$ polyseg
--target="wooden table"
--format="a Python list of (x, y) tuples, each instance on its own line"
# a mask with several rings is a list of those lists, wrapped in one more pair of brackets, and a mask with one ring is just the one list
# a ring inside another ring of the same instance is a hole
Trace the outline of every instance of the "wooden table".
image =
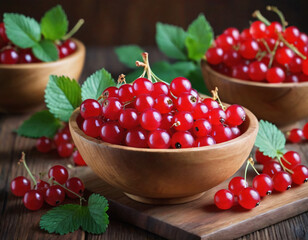
[[(40, 216), (47, 211), (50, 207), (45, 207), (41, 210), (34, 212), (28, 211), (23, 205), (21, 199), (13, 196), (9, 191), (10, 181), (15, 177), (21, 175), (26, 175), (25, 169), (17, 164), (19, 158), (22, 151), (26, 152), (28, 165), (32, 169), (34, 173), (45, 172), (53, 165), (58, 163), (63, 164), (68, 164), (72, 162), (72, 159), (60, 159), (55, 151), (49, 154), (43, 154), (36, 151), (35, 146), (35, 140), (17, 136), (13, 131), (20, 125), (23, 120), (27, 118), (30, 114), (16, 114), (8, 115), (0, 114), (0, 207), (1, 211), (0, 216), (0, 239), (6, 240), (15, 239), (52, 239), (87, 239), (91, 240), (106, 239), (132, 239), (136, 240), (140, 239), (162, 239), (162, 238), (126, 223), (120, 222), (115, 219), (111, 219), (111, 222), (106, 233), (102, 235), (94, 235), (85, 233), (80, 230), (73, 233), (62, 236), (47, 233), (39, 229), (39, 225)], [(291, 239), (295, 239), (308, 240), (308, 212), (302, 214), (239, 238), (242, 239), (282, 240)], [(81, 80), (82, 81), (97, 69), (104, 67), (112, 73), (114, 77), (127, 70), (118, 61), (112, 49), (104, 49), (92, 47), (88, 49), (86, 63)], [(156, 49), (150, 48), (150, 61), (153, 62), (157, 59), (166, 59)], [(304, 153), (307, 159), (308, 152)]]

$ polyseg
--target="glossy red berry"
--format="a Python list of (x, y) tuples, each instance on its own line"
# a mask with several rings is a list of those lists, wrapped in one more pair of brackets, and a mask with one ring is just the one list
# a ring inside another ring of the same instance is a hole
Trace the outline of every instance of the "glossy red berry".
[(89, 118), (84, 120), (82, 126), (82, 130), (86, 135), (91, 137), (96, 138), (100, 136), (100, 132), (103, 122), (101, 118), (97, 117), (92, 117), (94, 118)]
[(180, 131), (173, 134), (171, 140), (171, 144), (172, 148), (190, 148), (194, 146), (194, 139), (192, 135), (187, 131)]
[(234, 104), (228, 107), (225, 112), (226, 114), (226, 124), (228, 124), (230, 126), (238, 126), (242, 124), (245, 120), (246, 118), (246, 114), (244, 110), (240, 105)]
[(71, 54), (76, 51), (77, 47), (77, 45), (72, 39), (68, 39), (63, 43), (63, 47), (64, 46), (68, 49), (68, 53)]
[(52, 140), (46, 137), (42, 137), (38, 139), (36, 143), (36, 147), (39, 152), (45, 153), (49, 152), (52, 148)]
[(140, 124), (143, 128), (147, 130), (152, 131), (158, 128), (159, 128), (162, 118), (160, 113), (157, 110), (153, 109), (148, 109), (140, 114), (140, 116), (139, 120)]
[(266, 80), (270, 83), (280, 83), (284, 81), (285, 79), (285, 73), (283, 69), (279, 67), (273, 67), (269, 69), (268, 70), (266, 74)]
[(286, 41), (290, 42), (288, 43), (293, 43), (298, 40), (300, 36), (300, 32), (298, 28), (294, 26), (290, 26), (286, 28), (283, 34)]
[(3, 22), (1, 22), (0, 25), (0, 37), (2, 41), (4, 44), (5, 46), (8, 42), (9, 44), (9, 40), (6, 34), (5, 27), (5, 26)]
[(160, 129), (163, 129), (169, 131), (173, 130), (171, 129), (173, 122), (173, 114), (169, 113), (170, 114), (164, 114), (162, 115), (162, 119), (160, 127)]
[(235, 138), (241, 135), (241, 131), (236, 125), (235, 127), (231, 127), (231, 129), (233, 137), (231, 138)]
[(219, 103), (211, 98), (205, 98), (202, 102), (206, 105), (209, 111), (216, 108), (220, 108)]
[(302, 165), (297, 165), (296, 167), (292, 169), (293, 172), (292, 177), (292, 181), (297, 184), (299, 185), (304, 183), (308, 181), (308, 170), (306, 166)]
[(18, 63), (19, 59), (19, 56), (17, 52), (13, 49), (9, 49), (11, 48), (3, 50), (0, 54), (0, 63), (5, 64), (14, 64)]
[(69, 54), (69, 49), (64, 45), (57, 45), (58, 53), (60, 59), (67, 57)]
[(154, 105), (154, 100), (150, 95), (146, 94), (141, 94), (137, 96), (134, 103), (136, 108), (138, 112), (142, 112), (153, 107)]
[(250, 39), (252, 39), (252, 37), (250, 33), (249, 28), (248, 29), (244, 29), (240, 34), (240, 40), (243, 41)]
[(243, 64), (238, 64), (240, 65), (237, 65), (233, 67), (232, 66), (231, 76), (234, 78), (236, 78), (244, 80), (249, 80), (249, 75), (248, 70), (249, 72), (249, 68), (248, 66)]
[(73, 152), (74, 148), (74, 145), (71, 143), (63, 143), (57, 146), (57, 151), (60, 157), (66, 158), (71, 156)]
[(282, 65), (287, 64), (289, 64), (292, 60), (294, 56), (294, 53), (290, 48), (286, 47), (281, 47), (283, 48), (278, 48), (275, 55), (275, 59), (278, 63)]
[(216, 109), (213, 109), (209, 112), (208, 117), (209, 122), (213, 125), (219, 125), (225, 122), (226, 118), (226, 114), (223, 110), (219, 108), (214, 108)]
[(190, 93), (192, 89), (191, 84), (189, 80), (183, 77), (176, 77), (178, 78), (173, 79), (170, 85), (170, 90), (173, 95), (177, 97), (181, 95), (183, 93)]
[(224, 51), (223, 52), (222, 48), (216, 47), (212, 47), (214, 48), (209, 48), (206, 53), (205, 55), (208, 63), (215, 65), (216, 65), (222, 62), (223, 61)]
[(278, 22), (270, 22), (272, 23), (268, 26), (267, 27), (267, 37), (271, 38), (278, 39), (278, 35), (277, 32), (280, 33), (282, 32), (282, 27), (280, 23)]
[(122, 109), (120, 114), (119, 119), (118, 121), (121, 127), (127, 129), (131, 129), (136, 128), (139, 124), (139, 119), (137, 110), (132, 108), (125, 108), (127, 109)]
[(29, 180), (23, 176), (19, 176), (15, 178), (11, 181), (10, 188), (12, 193), (16, 196), (20, 197), (24, 196), (26, 192), (28, 192), (31, 188), (31, 184), (30, 180)]
[[(85, 187), (83, 183), (80, 179), (76, 177), (72, 177), (67, 180), (65, 184), (65, 187), (74, 192), (80, 196), (82, 196), (84, 192)], [(69, 191), (65, 190), (66, 194), (69, 198), (74, 199), (78, 198), (79, 197)]]
[(37, 59), (33, 54), (31, 50), (32, 49), (24, 49), (24, 50), (19, 52), (19, 56), (18, 63), (27, 63), (25, 64), (38, 62), (41, 61)]
[(302, 65), (303, 61), (302, 58), (301, 58), (297, 56), (295, 56), (290, 62), (288, 66), (289, 66), (289, 68), (290, 72), (295, 73), (300, 73), (302, 70)]
[(228, 188), (235, 196), (238, 196), (241, 190), (249, 186), (248, 185), (247, 181), (245, 181), (245, 179), (241, 177), (237, 176), (238, 177), (233, 177), (229, 183)]
[(217, 191), (214, 197), (214, 202), (217, 207), (224, 210), (229, 209), (233, 206), (234, 202), (234, 196), (232, 192), (228, 190), (224, 189), (220, 189), (222, 190)]
[(175, 113), (173, 119), (174, 125), (173, 125), (175, 130), (180, 131), (186, 131), (193, 127), (193, 123), (194, 121), (193, 117), (191, 113), (186, 111), (183, 111)]
[(283, 164), (286, 168), (291, 169), (300, 164), (301, 162), (301, 158), (299, 154), (297, 152), (293, 151), (289, 151), (284, 154), (282, 159), (281, 160)]
[(274, 189), (279, 192), (283, 192), (291, 188), (292, 181), (291, 177), (287, 172), (281, 171), (279, 172), (277, 172), (273, 177)]
[(118, 95), (119, 99), (122, 104), (132, 101), (135, 95), (133, 89), (132, 85), (128, 84), (124, 84), (120, 86), (118, 91)]
[(303, 128), (303, 135), (305, 139), (308, 139), (308, 123), (306, 123)]
[(148, 142), (147, 144), (148, 138), (148, 132), (140, 127), (138, 128), (132, 129), (128, 131), (127, 132), (125, 136), (125, 143), (127, 146), (141, 148), (147, 148), (148, 146)]
[(301, 80), (299, 80), (299, 75), (295, 74), (288, 74), (285, 79), (285, 82), (296, 83), (297, 83)]
[(205, 136), (205, 137), (196, 138), (195, 140), (194, 147), (197, 147), (208, 146), (216, 144), (216, 143), (213, 137), (209, 136)]
[(252, 187), (248, 187), (246, 188), (245, 188), (241, 191), (240, 192), (238, 196), (238, 201), (241, 206), (246, 209), (251, 209), (259, 205), (260, 203), (260, 196), (258, 192), (253, 188)]
[(287, 133), (287, 140), (293, 143), (298, 143), (302, 141), (304, 137), (303, 132), (301, 129), (300, 129), (297, 128), (293, 129)]
[(106, 118), (112, 120), (117, 120), (119, 117), (120, 113), (122, 109), (122, 105), (118, 98), (109, 98), (105, 100), (104, 100), (102, 104), (102, 115)]
[(107, 88), (103, 91), (102, 95), (104, 99), (111, 98), (111, 97), (118, 98), (118, 91), (119, 91), (117, 87), (112, 86)]
[(174, 106), (173, 102), (171, 98), (165, 95), (160, 95), (155, 99), (154, 108), (157, 110), (162, 114), (169, 113), (174, 107)]
[(222, 124), (218, 125), (213, 125), (211, 136), (215, 139), (216, 143), (220, 143), (228, 141), (232, 139), (233, 139), (233, 133), (230, 127), (229, 127), (225, 125)]
[(61, 204), (64, 201), (65, 197), (65, 192), (62, 187), (61, 187), (57, 185), (52, 185), (54, 186), (50, 186), (46, 191), (44, 197), (45, 202), (52, 206), (57, 206)]
[(35, 190), (30, 190), (24, 195), (23, 200), (24, 206), (28, 209), (34, 211), (38, 210), (43, 206), (44, 200), (43, 196), (42, 195), (39, 191)]
[(161, 82), (157, 82), (153, 84), (154, 89), (151, 94), (151, 95), (154, 99), (158, 97), (160, 95), (167, 95), (168, 97), (169, 93), (169, 85), (165, 84), (167, 83)]
[(226, 29), (223, 33), (224, 34), (231, 36), (234, 40), (236, 42), (240, 40), (240, 33), (238, 29), (233, 27), (230, 27)]
[(212, 131), (212, 127), (208, 120), (204, 119), (197, 119), (193, 124), (193, 132), (196, 137), (204, 137), (208, 135), (210, 135), (211, 131)]
[(222, 34), (218, 36), (215, 41), (218, 47), (222, 48), (225, 51), (231, 50), (234, 44), (234, 40), (230, 35), (224, 34)]
[(260, 174), (254, 177), (252, 186), (256, 189), (261, 197), (263, 197), (272, 193), (274, 185), (273, 182), (272, 178), (266, 174)]
[(150, 148), (161, 149), (167, 149), (170, 147), (171, 143), (171, 138), (169, 134), (166, 130), (159, 129), (151, 132), (150, 132), (148, 139), (148, 145)]
[(234, 50), (230, 50), (225, 52), (223, 58), (223, 62), (226, 66), (231, 67), (232, 67), (240, 63), (242, 59), (239, 53), (237, 53), (239, 52)]
[(258, 148), (255, 153), (255, 157), (256, 161), (260, 163), (261, 164), (265, 164), (271, 161), (272, 160), (274, 160), (271, 157), (264, 155), (263, 154)]
[(99, 102), (93, 99), (87, 99), (83, 101), (80, 107), (80, 112), (81, 116), (85, 119), (93, 117), (97, 117), (101, 116), (102, 112), (102, 108)]
[(252, 39), (248, 39), (241, 43), (239, 50), (239, 53), (243, 58), (248, 59), (254, 59), (256, 56), (259, 50), (259, 48), (258, 43), (254, 40)]
[(207, 106), (203, 103), (197, 103), (197, 104), (192, 113), (194, 120), (201, 119), (201, 118), (206, 119), (208, 116), (209, 111)]
[(75, 164), (75, 165), (80, 166), (87, 166), (86, 162), (84, 160), (80, 154), (78, 150), (77, 150), (73, 152), (73, 160)]
[(147, 79), (145, 78), (138, 78), (133, 82), (133, 86), (132, 84), (134, 94), (137, 96), (141, 94), (151, 94), (152, 91), (153, 93), (154, 88), (153, 83)]
[(125, 132), (125, 131), (118, 123), (114, 122), (105, 122), (107, 123), (103, 123), (101, 130), (100, 136), (102, 140), (102, 141), (114, 144), (121, 144), (124, 138)]
[(178, 111), (189, 111), (189, 112), (193, 111), (197, 104), (197, 98), (189, 93), (182, 93), (181, 96), (180, 94), (176, 100), (175, 105)]
[(58, 132), (54, 137), (54, 141), (57, 147), (58, 146), (61, 144), (68, 143), (71, 141), (71, 136), (68, 134), (64, 132)]
[(263, 22), (259, 21), (256, 21), (252, 23), (249, 29), (251, 36), (255, 39), (260, 39), (265, 38), (267, 34), (266, 32), (267, 28), (265, 24)]
[(270, 176), (271, 177), (272, 177), (278, 172), (282, 171), (282, 169), (281, 165), (277, 162), (273, 160), (272, 161), (266, 162), (264, 165), (262, 172)]
[(51, 178), (51, 177), (56, 181), (61, 184), (64, 184), (67, 180), (69, 175), (67, 169), (64, 167), (60, 165), (56, 165), (52, 167), (51, 167), (48, 172), (48, 177)]
[(262, 62), (260, 61), (257, 61), (250, 63), (249, 68), (249, 77), (254, 81), (261, 81), (265, 79), (267, 71), (268, 70), (266, 65)]

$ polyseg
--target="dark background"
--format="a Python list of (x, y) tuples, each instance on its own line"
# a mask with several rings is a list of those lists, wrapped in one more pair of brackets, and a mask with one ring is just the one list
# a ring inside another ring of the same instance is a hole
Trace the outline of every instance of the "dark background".
[(308, 7), (308, 0), (278, 0), (274, 1), (256, 0), (157, 0), (67, 0), (57, 1), (59, 0), (0, 0), (0, 13), (1, 19), (4, 12), (11, 12), (22, 13), (40, 20), (45, 11), (59, 3), (62, 5), (68, 16), (70, 23), (70, 28), (76, 23), (79, 18), (84, 18), (86, 22), (82, 28), (75, 36), (80, 39), (88, 46), (112, 46), (126, 44), (136, 44), (144, 46), (148, 46), (155, 45), (155, 23), (159, 21), (180, 26), (186, 29), (189, 24), (197, 17), (199, 13), (203, 12), (214, 29), (215, 35), (219, 34), (226, 28), (232, 26), (242, 29), (249, 26), (249, 21), (254, 19), (250, 16), (254, 10), (258, 9), (271, 20), (279, 20), (275, 14), (267, 12), (265, 8), (268, 5), (274, 5), (279, 7), (285, 14), (285, 16), (290, 25), (296, 25), (301, 31), (308, 32), (308, 23), (307, 19)]

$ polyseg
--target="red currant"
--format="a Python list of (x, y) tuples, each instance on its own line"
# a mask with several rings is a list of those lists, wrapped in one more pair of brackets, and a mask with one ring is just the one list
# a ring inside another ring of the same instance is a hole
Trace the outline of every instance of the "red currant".
[(169, 93), (169, 87), (166, 83), (162, 82), (157, 82), (153, 84), (154, 89), (152, 93), (151, 92), (151, 96), (155, 99), (160, 95), (167, 95), (168, 97)]
[(286, 28), (283, 35), (284, 35), (285, 40), (289, 42), (289, 43), (293, 43), (297, 41), (300, 36), (300, 32), (299, 29), (293, 26), (290, 26)]
[(73, 40), (69, 39), (68, 39), (63, 43), (63, 47), (64, 46), (68, 49), (68, 53), (70, 54), (76, 51), (77, 47), (77, 45)]
[(223, 57), (223, 62), (226, 66), (231, 67), (232, 67), (240, 63), (241, 61), (241, 57), (237, 51), (233, 50), (228, 50), (230, 51), (226, 51)]
[(133, 88), (134, 94), (137, 96), (141, 94), (151, 94), (152, 91), (153, 93), (154, 88), (153, 83), (147, 79), (145, 78), (139, 78), (134, 81), (132, 86)]
[(69, 55), (69, 49), (64, 45), (57, 45), (58, 53), (60, 59), (64, 58)]
[(112, 120), (117, 120), (119, 117), (120, 113), (122, 109), (122, 105), (120, 101), (116, 98), (109, 98), (105, 100), (104, 100), (102, 104), (102, 113), (105, 118)]
[(99, 102), (93, 99), (85, 99), (87, 100), (83, 101), (80, 107), (80, 112), (81, 116), (85, 119), (93, 117), (97, 117), (101, 116), (102, 112), (102, 108)]
[(244, 80), (249, 80), (249, 68), (248, 66), (243, 64), (241, 64), (234, 66), (232, 69), (231, 76), (234, 78), (236, 78)]
[(173, 134), (171, 140), (171, 144), (172, 148), (190, 148), (194, 146), (194, 139), (192, 135), (187, 131), (180, 131)]
[(274, 185), (273, 182), (272, 178), (266, 174), (260, 174), (255, 177), (254, 176), (253, 183), (253, 188), (255, 188), (257, 190), (261, 197), (263, 197), (272, 193)]
[(219, 103), (216, 101), (210, 98), (205, 98), (202, 102), (206, 105), (209, 111), (216, 108), (220, 108)]
[(233, 177), (229, 183), (228, 188), (235, 196), (238, 196), (241, 190), (249, 186), (248, 185), (247, 181), (245, 181), (245, 179), (241, 177), (237, 176), (238, 177)]
[(191, 84), (189, 80), (183, 77), (176, 77), (178, 78), (173, 79), (170, 85), (170, 90), (173, 95), (177, 97), (181, 95), (183, 93), (190, 93), (192, 89)]
[(205, 136), (205, 137), (196, 138), (194, 145), (194, 147), (197, 147), (208, 146), (216, 144), (216, 143), (213, 137), (209, 136)]
[(0, 63), (5, 64), (14, 64), (18, 63), (19, 59), (19, 56), (17, 52), (13, 49), (7, 49), (3, 50), (0, 54)]
[(63, 143), (57, 146), (57, 151), (60, 157), (66, 158), (71, 156), (73, 152), (74, 148), (74, 145), (71, 143)]
[(180, 94), (176, 100), (175, 104), (178, 111), (189, 111), (189, 112), (193, 111), (197, 104), (197, 98), (189, 93), (182, 93), (181, 96)]
[(241, 135), (241, 131), (236, 125), (235, 127), (231, 127), (231, 129), (233, 137), (231, 138), (235, 138)]
[(52, 185), (54, 186), (50, 186), (46, 191), (44, 197), (45, 202), (52, 206), (57, 206), (63, 202), (65, 198), (65, 192), (62, 187), (61, 187), (57, 185)]
[(263, 154), (258, 148), (255, 153), (255, 157), (256, 161), (260, 163), (261, 164), (265, 164), (270, 161), (273, 160), (271, 157), (264, 155)]
[(308, 170), (306, 166), (302, 165), (297, 165), (296, 167), (292, 169), (293, 172), (292, 177), (292, 181), (297, 184), (299, 185), (304, 183), (308, 181)]
[(162, 119), (161, 123), (160, 128), (168, 131), (171, 131), (171, 129), (173, 122), (173, 114), (169, 113), (170, 114), (166, 114), (162, 115)]
[(28, 179), (23, 176), (19, 176), (15, 178), (11, 181), (10, 188), (12, 193), (16, 196), (20, 197), (24, 196), (26, 192), (28, 192), (31, 188), (31, 183)]
[(194, 120), (195, 120), (199, 119), (204, 118), (204, 119), (208, 117), (208, 115), (209, 111), (207, 106), (203, 103), (197, 103), (197, 104), (192, 113)]
[(127, 109), (122, 109), (118, 120), (121, 127), (127, 129), (132, 129), (138, 126), (139, 125), (139, 121), (138, 114), (137, 110), (132, 108), (125, 108)]
[(209, 122), (213, 125), (219, 125), (225, 122), (226, 118), (226, 114), (223, 110), (219, 108), (214, 108), (216, 109), (213, 109), (209, 112), (208, 117)]
[(262, 172), (270, 176), (271, 177), (272, 177), (278, 172), (282, 171), (282, 169), (281, 165), (277, 162), (273, 160), (272, 161), (266, 162), (264, 165)]
[(44, 199), (40, 192), (36, 190), (31, 190), (26, 193), (25, 194), (23, 200), (24, 206), (28, 209), (33, 211), (38, 210), (43, 206), (44, 200)]
[(302, 70), (302, 62), (303, 62), (302, 58), (301, 58), (297, 56), (296, 56), (293, 58), (292, 59), (289, 64), (289, 68), (290, 72), (295, 73), (300, 73)]
[(278, 39), (278, 35), (277, 32), (280, 33), (282, 32), (282, 27), (280, 23), (278, 22), (271, 22), (271, 23), (267, 28), (267, 36), (270, 38), (274, 38), (275, 40)]
[(291, 177), (287, 172), (281, 171), (279, 172), (277, 172), (273, 177), (274, 189), (279, 192), (283, 192), (291, 188), (292, 181)]
[(138, 128), (132, 129), (127, 132), (125, 136), (125, 143), (127, 146), (141, 148), (147, 148), (148, 146), (147, 142), (148, 140), (148, 132), (140, 127), (141, 128)]
[(154, 105), (154, 100), (150, 95), (146, 94), (141, 94), (137, 96), (135, 100), (135, 108), (136, 108), (138, 112), (142, 112), (153, 107)]
[(174, 114), (173, 120), (174, 122), (174, 126), (175, 130), (180, 131), (186, 131), (193, 127), (193, 122), (194, 122), (192, 114), (190, 112), (182, 111)]
[(222, 124), (218, 125), (213, 125), (211, 136), (215, 139), (216, 143), (220, 143), (228, 141), (232, 139), (233, 139), (233, 135), (232, 130), (228, 126)]
[(304, 139), (308, 139), (308, 123), (306, 123), (303, 128), (303, 136), (306, 138)]
[(212, 130), (212, 127), (208, 120), (204, 119), (197, 119), (193, 124), (193, 131), (195, 136), (198, 137), (204, 137), (210, 134)]
[(39, 152), (45, 153), (49, 152), (52, 148), (52, 140), (48, 138), (43, 136), (44, 137), (39, 138), (36, 143), (36, 147)]
[(245, 120), (246, 118), (246, 114), (243, 108), (239, 105), (233, 104), (235, 105), (231, 105), (226, 109), (225, 114), (226, 112), (226, 123), (230, 126), (238, 126), (242, 124)]
[(114, 144), (121, 144), (124, 138), (125, 131), (118, 123), (114, 122), (106, 122), (108, 123), (103, 123), (101, 130), (100, 136), (103, 141), (106, 142)]
[(266, 65), (263, 62), (257, 61), (253, 62), (249, 65), (249, 77), (254, 81), (261, 81), (265, 79), (267, 71), (268, 70)]
[(171, 138), (167, 131), (165, 130), (160, 129), (150, 132), (148, 139), (148, 145), (150, 148), (163, 149), (167, 149), (170, 147), (171, 143)]
[(160, 113), (157, 110), (153, 109), (149, 109), (141, 113), (139, 120), (140, 121), (140, 125), (145, 129), (151, 131), (156, 129), (159, 128), (161, 121), (162, 118)]
[(293, 143), (299, 143), (303, 138), (303, 131), (300, 129), (294, 128), (296, 129), (293, 129), (287, 133), (287, 140)]
[(227, 28), (223, 33), (224, 34), (226, 34), (232, 37), (234, 40), (236, 42), (240, 40), (240, 34), (238, 29), (237, 28), (229, 27), (231, 28)]
[(119, 91), (117, 87), (112, 86), (107, 88), (103, 91), (102, 95), (104, 99), (111, 98), (118, 98), (118, 91)]
[(289, 64), (292, 60), (294, 56), (294, 53), (290, 48), (286, 47), (281, 47), (283, 48), (278, 48), (276, 52), (275, 59), (279, 64), (283, 65), (285, 64)]
[(251, 39), (252, 37), (250, 33), (250, 30), (249, 29), (245, 29), (241, 32), (240, 36), (240, 40), (243, 41), (245, 41)]
[(215, 65), (216, 65), (222, 62), (223, 61), (224, 51), (223, 52), (222, 48), (216, 47), (212, 47), (214, 48), (209, 48), (206, 53), (205, 55), (208, 62), (209, 63)]
[(68, 172), (66, 168), (60, 165), (56, 165), (52, 167), (51, 167), (48, 172), (48, 176), (49, 178), (53, 177), (54, 180), (61, 184), (63, 184), (67, 181), (68, 177)]
[(234, 39), (229, 35), (225, 34), (221, 34), (221, 35), (217, 37), (215, 43), (216, 41), (217, 46), (221, 48), (225, 51), (232, 50), (232, 48), (234, 44)]
[(123, 104), (127, 102), (128, 102), (132, 101), (135, 95), (134, 96), (133, 87), (129, 84), (124, 84), (120, 86), (118, 91), (118, 95), (119, 99), (121, 102)]
[[(81, 196), (83, 195), (84, 191), (85, 188), (83, 183), (80, 179), (76, 177), (71, 177), (73, 178), (68, 179), (65, 184), (66, 188), (67, 188), (72, 191)], [(79, 197), (69, 191), (66, 190), (66, 194), (69, 198), (74, 199), (78, 198)]]
[(300, 164), (301, 162), (301, 158), (299, 154), (297, 152), (293, 151), (289, 151), (284, 154), (282, 159), (281, 160), (283, 164), (286, 168), (291, 169)]
[(38, 184), (34, 187), (35, 191), (36, 189), (43, 197), (46, 191), (50, 186), (51, 185), (47, 182), (42, 180), (40, 180), (36, 183)]
[(87, 135), (91, 137), (96, 138), (100, 136), (100, 133), (101, 127), (103, 123), (102, 119), (98, 117), (92, 117), (94, 118), (89, 118), (84, 120), (82, 127), (82, 131)]
[(273, 67), (269, 69), (268, 70), (266, 74), (266, 80), (270, 83), (280, 83), (284, 81), (285, 79), (285, 73), (283, 69), (279, 67)]
[(58, 132), (54, 137), (54, 141), (57, 147), (58, 146), (61, 144), (68, 143), (71, 141), (71, 138), (67, 133), (63, 132)]
[(254, 59), (256, 56), (259, 50), (259, 47), (257, 42), (252, 39), (248, 39), (241, 43), (239, 50), (239, 53), (243, 58), (248, 59)]
[(73, 152), (73, 160), (75, 164), (75, 165), (80, 166), (87, 166), (87, 165), (84, 160), (80, 154), (78, 150), (77, 150)]
[(174, 106), (173, 102), (171, 98), (165, 95), (160, 95), (155, 99), (154, 108), (156, 109), (162, 114), (168, 113), (172, 110)]
[(217, 207), (224, 210), (229, 209), (233, 206), (234, 202), (234, 196), (232, 192), (228, 190), (224, 189), (220, 189), (222, 190), (217, 191), (214, 197), (214, 202)]
[(239, 194), (238, 197), (238, 201), (241, 206), (246, 209), (251, 209), (259, 205), (260, 203), (260, 196), (258, 192), (253, 188), (251, 187), (246, 187), (248, 188), (244, 188)]
[(4, 23), (2, 21), (0, 24), (0, 37), (2, 40), (4, 44), (10, 43), (9, 42), (9, 40), (6, 34), (5, 27)]
[(254, 39), (260, 39), (265, 38), (267, 34), (266, 35), (266, 30), (267, 30), (266, 26), (263, 22), (259, 21), (256, 21), (252, 23), (249, 30), (251, 35)]

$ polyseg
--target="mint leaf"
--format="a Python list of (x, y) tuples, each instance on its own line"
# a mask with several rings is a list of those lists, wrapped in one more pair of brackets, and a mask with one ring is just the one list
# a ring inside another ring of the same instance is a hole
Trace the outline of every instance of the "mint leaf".
[(17, 133), (20, 135), (27, 137), (34, 138), (38, 138), (44, 136), (51, 138), (53, 137), (56, 132), (61, 126), (61, 125), (60, 121), (53, 116), (48, 110), (43, 110), (32, 115), (30, 118), (23, 122), (23, 124), (17, 129)]
[(115, 82), (110, 73), (103, 68), (94, 73), (89, 77), (86, 80), (83, 84), (81, 90), (82, 98), (83, 102), (86, 99), (98, 99), (99, 97), (106, 88), (111, 86), (115, 86)]
[(79, 107), (81, 103), (81, 88), (76, 80), (72, 80), (67, 77), (63, 76), (58, 76), (52, 75), (49, 77), (49, 81), (45, 90), (45, 100), (46, 104), (50, 111), (52, 113), (58, 118), (62, 120), (67, 122), (75, 108)]
[(14, 44), (22, 48), (29, 48), (33, 46), (38, 42), (40, 41), (41, 36), (40, 25), (35, 19), (24, 16), (24, 15), (12, 13), (4, 13), (4, 22), (7, 36)]
[(62, 38), (66, 33), (68, 29), (68, 22), (67, 17), (63, 9), (60, 5), (57, 5), (45, 13), (41, 20), (41, 31), (45, 39), (53, 40), (57, 40)]
[(64, 204), (66, 205), (61, 205), (50, 210), (45, 214), (41, 217), (40, 224), (40, 228), (45, 230), (50, 233), (57, 233), (61, 235), (76, 231), (80, 226), (81, 222), (80, 220), (82, 216), (82, 212), (83, 207), (79, 205), (71, 204)]
[(165, 24), (158, 22), (156, 25), (156, 41), (159, 48), (159, 49), (169, 57), (181, 60), (183, 60), (187, 59), (185, 46), (186, 32), (181, 28), (176, 26)]
[(35, 56), (39, 59), (45, 62), (55, 61), (59, 58), (58, 53), (58, 51), (55, 45), (52, 41), (48, 40), (43, 40), (38, 43), (35, 44), (32, 48), (32, 50)]
[(138, 60), (138, 61), (142, 61), (142, 58), (141, 53), (145, 52), (144, 51), (143, 49), (136, 45), (127, 45), (118, 47), (115, 48), (115, 52), (117, 55), (119, 60), (128, 67), (131, 68), (135, 68), (136, 66), (135, 62)]
[(283, 153), (285, 152), (285, 148), (286, 140), (284, 134), (273, 124), (267, 121), (261, 120), (260, 119), (259, 125), (259, 129), (255, 143), (255, 146), (259, 148), (259, 149), (263, 154), (272, 158), (278, 157)]
[(204, 55), (206, 51), (210, 46), (213, 40), (213, 31), (210, 25), (203, 14), (201, 14), (200, 16), (189, 25), (187, 32), (188, 34), (185, 41), (186, 46), (188, 50), (188, 57), (193, 60), (199, 61)]

